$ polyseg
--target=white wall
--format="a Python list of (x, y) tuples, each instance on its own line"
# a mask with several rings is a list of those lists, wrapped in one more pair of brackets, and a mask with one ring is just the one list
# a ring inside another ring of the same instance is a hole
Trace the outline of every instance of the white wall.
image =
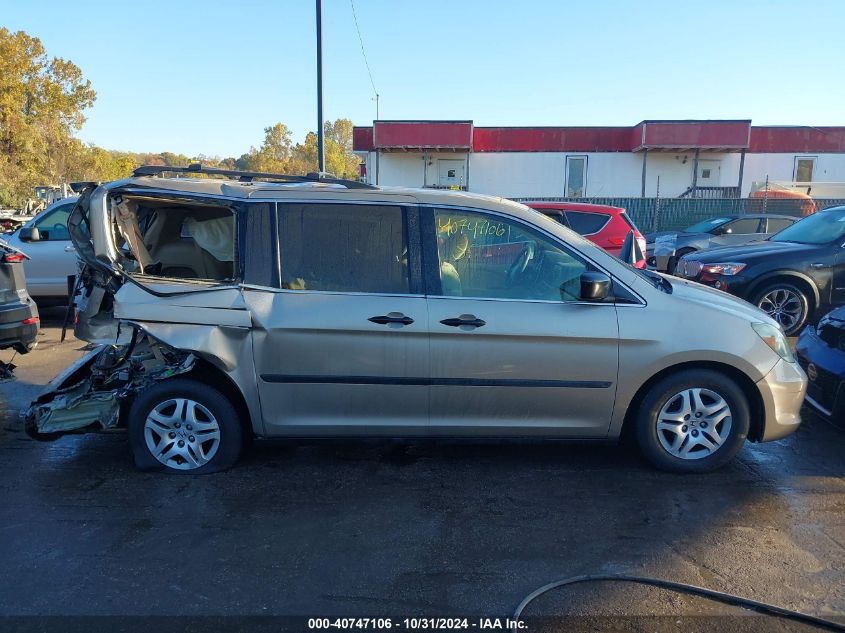
[(388, 186), (419, 187), (437, 185), (439, 178), (439, 159), (459, 160), (466, 164), (467, 152), (428, 152), (424, 154), (417, 152), (388, 152), (380, 154), (378, 158), (378, 168), (376, 166), (376, 156), (374, 152), (369, 152), (367, 160), (367, 182), (374, 184), (376, 180), (376, 170), (378, 169), (378, 185)]
[(747, 154), (743, 182), (742, 195), (747, 197), (753, 182), (765, 182), (767, 175), (770, 181), (793, 181), (795, 156), (816, 156), (816, 162), (813, 177), (813, 182), (845, 182), (845, 154), (814, 154), (810, 153), (786, 154)]
[[(392, 152), (390, 153), (383, 153), (379, 156), (378, 167), (378, 184), (387, 186), (424, 187), (423, 163), (421, 154), (416, 153)], [(376, 176), (375, 169), (370, 177), (375, 181)]]
[[(469, 191), (509, 197), (565, 197), (566, 156), (588, 156), (586, 197), (637, 197), (641, 196), (642, 153), (612, 152), (600, 153), (528, 152), (478, 152), (469, 155)], [(379, 184), (416, 187), (438, 184), (438, 158), (465, 159), (466, 153), (434, 153), (426, 156), (425, 177), (422, 153), (382, 153), (379, 158)], [(654, 197), (657, 193), (657, 180), (660, 176), (660, 197), (677, 197), (692, 185), (694, 152), (659, 152), (651, 151), (647, 160), (646, 197)], [(748, 196), (753, 181), (765, 181), (767, 173), (771, 181), (792, 181), (795, 157), (814, 154), (758, 154), (746, 153), (741, 196)], [(818, 154), (813, 180), (817, 182), (845, 182), (845, 154)], [(740, 153), (700, 153), (699, 160), (717, 160), (720, 168), (719, 186), (736, 186), (738, 182)], [(375, 153), (369, 152), (366, 157), (368, 182), (375, 183), (376, 164)]]
[[(488, 153), (472, 153), (469, 184), (471, 191), (514, 197), (565, 197), (566, 155), (588, 157), (586, 197), (639, 197), (642, 191), (642, 154), (622, 152), (614, 153), (564, 153), (528, 152)], [(678, 196), (691, 186), (693, 175), (693, 156), (690, 151), (684, 164), (684, 154), (651, 152), (647, 158), (646, 196), (653, 197), (657, 192), (657, 180), (660, 176), (660, 195), (665, 198)], [(738, 158), (734, 167), (728, 154), (700, 154), (701, 159), (719, 159), (722, 163), (722, 186), (735, 186), (737, 179)], [(730, 183), (724, 182), (726, 173)]]

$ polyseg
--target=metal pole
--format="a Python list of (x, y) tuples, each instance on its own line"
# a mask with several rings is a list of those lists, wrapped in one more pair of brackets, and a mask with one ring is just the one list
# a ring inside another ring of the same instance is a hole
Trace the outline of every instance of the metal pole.
[(694, 154), (693, 168), (692, 191), (692, 197), (697, 197), (697, 181), (698, 177), (699, 157), (700, 148), (696, 148)]
[(742, 194), (743, 179), (744, 173), (744, 165), (746, 153), (746, 149), (742, 149), (741, 152), (737, 189), (737, 198), (741, 198)]
[(643, 152), (642, 165), (642, 170), (641, 197), (645, 199), (646, 193), (646, 169), (648, 152), (648, 148), (645, 148)]
[(763, 213), (767, 212), (768, 195), (769, 189), (769, 178), (768, 173), (766, 176), (764, 193), (763, 206)]
[(322, 95), (323, 91), (322, 68), (322, 0), (316, 0), (316, 22), (317, 44), (317, 103), (318, 125), (317, 137), (318, 145), (318, 171), (321, 172), (325, 171), (325, 156), (324, 139), (323, 116), (323, 104)]
[(660, 175), (657, 176), (656, 193), (654, 208), (653, 223), (652, 231), (655, 232), (658, 230), (659, 224), (660, 198), (660, 192), (659, 188), (660, 184)]

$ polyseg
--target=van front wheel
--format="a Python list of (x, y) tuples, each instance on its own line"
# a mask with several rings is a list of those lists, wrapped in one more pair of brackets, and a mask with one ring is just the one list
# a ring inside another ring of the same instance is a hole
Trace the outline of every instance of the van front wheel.
[(750, 414), (747, 398), (738, 385), (729, 377), (715, 370), (684, 370), (661, 380), (650, 389), (643, 400), (637, 419), (637, 436), (639, 445), (645, 457), (658, 468), (676, 472), (708, 472), (723, 466), (737, 455), (747, 437), (750, 423)]
[(128, 414), (128, 428), (130, 448), (136, 465), (141, 470), (161, 469), (176, 473), (203, 474), (227, 469), (237, 461), (243, 445), (243, 431), (235, 409), (226, 396), (210, 386), (191, 379), (174, 378), (163, 381), (140, 393), (133, 402)]

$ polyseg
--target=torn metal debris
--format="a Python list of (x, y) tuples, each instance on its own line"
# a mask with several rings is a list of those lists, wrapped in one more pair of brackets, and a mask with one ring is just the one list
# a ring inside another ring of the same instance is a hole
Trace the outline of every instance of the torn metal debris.
[(69, 367), (47, 385), (46, 389), (23, 414), (26, 431), (34, 439), (48, 439), (72, 431), (110, 429), (118, 425), (123, 400), (155, 382), (188, 372), (193, 368), (196, 359), (193, 354), (174, 349), (152, 338), (137, 327), (133, 327), (131, 338), (127, 344), (100, 346)]

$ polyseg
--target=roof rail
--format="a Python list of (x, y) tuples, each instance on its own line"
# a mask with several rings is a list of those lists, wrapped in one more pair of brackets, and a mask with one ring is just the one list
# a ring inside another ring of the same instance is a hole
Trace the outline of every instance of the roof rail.
[(186, 167), (147, 165), (136, 168), (133, 173), (133, 177), (152, 176), (159, 176), (165, 173), (188, 174), (204, 174), (236, 178), (241, 182), (252, 182), (256, 180), (264, 180), (274, 182), (309, 182), (342, 185), (349, 189), (380, 189), (377, 186), (352, 180), (338, 178), (328, 172), (312, 172), (304, 176), (233, 170), (205, 167), (198, 163), (193, 163)]

